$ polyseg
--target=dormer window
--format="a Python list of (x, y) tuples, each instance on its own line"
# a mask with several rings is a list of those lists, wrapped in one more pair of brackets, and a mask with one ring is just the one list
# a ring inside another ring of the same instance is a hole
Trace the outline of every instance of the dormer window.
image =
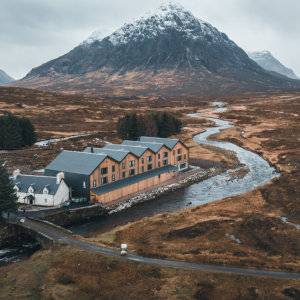
[(19, 192), (19, 188), (16, 184), (14, 187), (14, 190), (17, 192)]
[(28, 189), (28, 193), (33, 194), (34, 192), (34, 190), (32, 186), (31, 185)]
[(48, 188), (45, 187), (43, 190), (43, 194), (49, 194), (49, 192)]

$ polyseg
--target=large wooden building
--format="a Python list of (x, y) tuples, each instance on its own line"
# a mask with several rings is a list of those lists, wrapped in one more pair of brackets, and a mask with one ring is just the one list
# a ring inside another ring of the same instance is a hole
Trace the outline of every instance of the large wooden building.
[(97, 202), (108, 203), (118, 199), (143, 190), (166, 181), (175, 176), (179, 172), (188, 169), (189, 151), (188, 147), (178, 139), (161, 138), (151, 137), (141, 137), (139, 141), (132, 141), (126, 140), (121, 144), (109, 144), (102, 148), (88, 147), (82, 152), (64, 151), (55, 158), (45, 169), (45, 174), (49, 176), (54, 176), (60, 172), (64, 172), (66, 182), (72, 189), (72, 193), (73, 197), (77, 197), (86, 198), (93, 202)]

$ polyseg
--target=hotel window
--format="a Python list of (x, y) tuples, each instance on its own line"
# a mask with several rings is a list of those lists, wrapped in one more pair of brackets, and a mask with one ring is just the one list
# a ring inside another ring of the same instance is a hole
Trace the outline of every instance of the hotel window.
[(112, 175), (112, 180), (113, 182), (117, 179), (115, 179), (115, 175)]
[(108, 183), (108, 178), (106, 177), (102, 177), (101, 179), (101, 183), (104, 185)]
[(181, 155), (177, 157), (177, 160), (180, 161), (182, 160), (182, 156)]
[(122, 172), (122, 177), (125, 178), (126, 178), (126, 172)]
[(135, 169), (131, 169), (130, 171), (129, 169), (129, 176), (134, 176), (135, 174)]
[(183, 149), (178, 149), (177, 152), (179, 154), (181, 154), (182, 150)]
[(96, 180), (93, 180), (93, 186), (95, 189), (96, 185)]
[(145, 172), (145, 169), (143, 165), (141, 168), (141, 171), (142, 173)]
[(158, 167), (161, 167), (161, 163), (159, 161), (158, 163)]
[(134, 167), (135, 165), (135, 161), (133, 160), (129, 162), (129, 167)]
[(126, 165), (124, 161), (122, 164), (122, 169), (125, 169), (126, 167)]
[(147, 158), (147, 162), (152, 162), (152, 156), (148, 156)]
[(115, 165), (113, 165), (112, 167), (112, 171), (114, 174), (115, 170)]
[(173, 155), (175, 155), (175, 150), (173, 150)]
[(158, 161), (160, 158), (160, 154), (158, 154)]
[(141, 161), (142, 164), (144, 164), (144, 158), (142, 158)]
[(188, 159), (187, 158), (187, 155), (185, 153), (184, 155), (184, 160)]
[(147, 169), (149, 170), (147, 171), (152, 170), (152, 164), (148, 164)]
[(164, 152), (164, 158), (167, 158), (168, 156), (168, 152)]
[(101, 168), (101, 174), (103, 175), (108, 173), (108, 168), (107, 167), (105, 168)]
[(163, 160), (163, 164), (164, 166), (168, 165), (168, 160)]

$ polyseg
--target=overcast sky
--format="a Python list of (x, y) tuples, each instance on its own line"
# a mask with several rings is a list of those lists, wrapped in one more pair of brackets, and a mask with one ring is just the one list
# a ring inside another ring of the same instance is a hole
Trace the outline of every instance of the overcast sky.
[[(95, 30), (99, 30), (106, 34), (111, 32), (125, 23), (129, 22), (160, 5), (164, 1), (156, 0), (149, 0), (145, 1), (139, 0), (0, 0), (0, 69), (4, 70), (10, 75), (16, 78), (20, 78), (26, 75), (32, 68), (66, 53), (85, 39)], [(269, 50), (284, 64), (294, 69), (296, 73), (300, 75), (300, 17), (300, 0), (176, 0), (199, 17), (209, 22), (220, 30), (224, 32), (241, 47), (246, 50)]]

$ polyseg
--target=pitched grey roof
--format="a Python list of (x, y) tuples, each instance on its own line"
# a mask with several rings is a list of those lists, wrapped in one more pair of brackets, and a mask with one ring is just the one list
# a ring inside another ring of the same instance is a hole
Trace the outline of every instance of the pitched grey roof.
[(127, 186), (138, 182), (161, 174), (178, 170), (176, 166), (172, 166), (170, 165), (164, 167), (145, 172), (134, 176), (119, 180), (115, 182), (101, 186), (102, 187), (93, 188), (92, 190), (95, 194), (100, 195)]
[(38, 194), (42, 194), (45, 187), (47, 187), (48, 190), (50, 195), (55, 195), (57, 191), (60, 184), (56, 184), (56, 177), (45, 176), (41, 176), (25, 175), (21, 174), (16, 177), (17, 178), (12, 178), (13, 184), (17, 186), (18, 187), (20, 192), (27, 193), (30, 186), (32, 186), (34, 190), (34, 193)]
[(154, 137), (150, 137), (142, 136), (141, 138), (140, 136), (140, 141), (143, 142), (151, 142), (162, 143), (166, 146), (171, 149), (173, 149), (175, 145), (179, 142), (179, 139), (164, 138)]
[(146, 147), (150, 149), (154, 152), (157, 153), (164, 145), (163, 143), (151, 142), (144, 142), (138, 141), (124, 140), (122, 144), (123, 145), (139, 146)]
[(67, 151), (63, 151), (44, 169), (48, 170), (52, 170), (60, 172), (63, 171), (63, 172), (74, 173), (84, 175), (90, 175), (101, 163), (108, 155), (95, 154), (83, 152)]
[[(93, 148), (94, 154), (102, 154), (110, 156), (113, 159), (119, 162), (121, 162), (130, 152), (127, 150), (120, 150), (101, 148)], [(88, 147), (83, 151), (87, 153), (92, 153), (91, 151), (91, 147)]]
[(143, 155), (145, 151), (147, 151), (148, 148), (147, 147), (139, 146), (134, 146), (119, 144), (109, 144), (105, 146), (104, 149), (108, 149), (119, 150), (128, 151), (135, 155), (135, 156), (139, 157)]

